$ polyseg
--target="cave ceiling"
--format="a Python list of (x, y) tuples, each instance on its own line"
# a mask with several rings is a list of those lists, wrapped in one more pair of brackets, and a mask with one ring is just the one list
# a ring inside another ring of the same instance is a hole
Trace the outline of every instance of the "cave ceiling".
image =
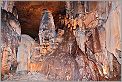
[(22, 34), (27, 34), (34, 38), (38, 38), (38, 33), (41, 20), (42, 13), (43, 9), (47, 9), (52, 12), (55, 22), (55, 24), (58, 19), (58, 14), (64, 14), (65, 6), (65, 2), (63, 1), (17, 1), (16, 3), (15, 1), (15, 6), (18, 12), (18, 16), (19, 22), (20, 20)]

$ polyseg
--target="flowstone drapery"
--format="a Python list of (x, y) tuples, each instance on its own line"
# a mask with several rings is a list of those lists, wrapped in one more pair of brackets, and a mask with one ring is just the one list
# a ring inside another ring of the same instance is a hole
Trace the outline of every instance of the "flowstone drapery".
[[(2, 42), (1, 48), (2, 54), (2, 80), (41, 80), (46, 81), (44, 80), (52, 81), (56, 80), (63, 81), (98, 81), (115, 80), (117, 81), (121, 79), (121, 52), (120, 48), (121, 40), (120, 42), (121, 37), (120, 32), (121, 34), (120, 25), (120, 16), (121, 14), (119, 1), (65, 1), (66, 4), (63, 10), (58, 10), (53, 12), (53, 8), (45, 7), (46, 2), (43, 3), (44, 7), (42, 14), (37, 13), (42, 8), (36, 2), (26, 2), (24, 9), (28, 8), (31, 12), (37, 8), (37, 12), (33, 12), (36, 14), (40, 14), (40, 23), (38, 27), (38, 36), (35, 40), (30, 36), (26, 34), (21, 34), (21, 30), (20, 26), (26, 23), (28, 24), (28, 20), (23, 19), (19, 20), (16, 16), (14, 12), (10, 12), (13, 7), (12, 3), (10, 6), (8, 3), (3, 4), (4, 6), (2, 10), (1, 20), (2, 24), (1, 32), (2, 38), (1, 36)], [(26, 29), (28, 33), (32, 33)], [(28, 5), (29, 3), (34, 3), (30, 5)], [(36, 28), (36, 24), (34, 27)], [(23, 29), (24, 32), (24, 26)]]

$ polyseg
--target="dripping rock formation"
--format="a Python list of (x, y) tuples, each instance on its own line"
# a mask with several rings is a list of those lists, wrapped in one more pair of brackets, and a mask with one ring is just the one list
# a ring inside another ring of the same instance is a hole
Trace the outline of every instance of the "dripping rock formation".
[(1, 16), (1, 42), (2, 40), (1, 49), (1, 81), (17, 81), (28, 80), (33, 81), (31, 80), (48, 81), (121, 81), (121, 48), (120, 50), (121, 42), (120, 17), (121, 14), (120, 9), (120, 1), (53, 1), (55, 2), (49, 1), (25, 1), (27, 2), (21, 1), (2, 1)]

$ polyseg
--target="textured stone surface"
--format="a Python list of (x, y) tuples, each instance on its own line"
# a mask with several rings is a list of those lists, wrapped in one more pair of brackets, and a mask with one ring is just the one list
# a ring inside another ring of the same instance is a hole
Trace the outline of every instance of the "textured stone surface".
[(17, 57), (17, 62), (19, 63), (17, 68), (17, 72), (20, 71), (28, 70), (29, 67), (28, 66), (29, 62), (30, 64), (30, 59), (33, 54), (32, 55), (32, 50), (34, 46), (35, 42), (30, 36), (23, 34), (21, 36), (21, 42), (18, 48)]
[(47, 9), (52, 12), (53, 15), (55, 20), (55, 24), (56, 26), (59, 20), (58, 15), (64, 11), (65, 6), (65, 2), (63, 1), (52, 1), (54, 2), (50, 1), (40, 1), (42, 2), (38, 1), (40, 2), (34, 1), (25, 1), (27, 2), (21, 1), (16, 1), (15, 4), (16, 7), (18, 12), (19, 18), (19, 20), (21, 24), (22, 29), (22, 33), (25, 34), (25, 33), (29, 35), (33, 38), (34, 38), (38, 37), (40, 22), (40, 21), (42, 18), (43, 9)]
[[(33, 16), (34, 12), (38, 17), (40, 13), (35, 13), (40, 11), (39, 4), (42, 4), (47, 10), (43, 13), (41, 18), (39, 32), (40, 44), (33, 39), (27, 35), (21, 35), (21, 42), (18, 44), (19, 38), (16, 37), (19, 36), (21, 32), (17, 29), (20, 25), (17, 19), (13, 15), (12, 13), (8, 12), (2, 10), (2, 24), (2, 43), (3, 41), (2, 50), (2, 76), (4, 80), (43, 80), (43, 81), (47, 80), (76, 81), (80, 80), (81, 81), (93, 81), (120, 80), (121, 76), (120, 73), (121, 63), (120, 36), (120, 6), (117, 1), (113, 2), (114, 1), (103, 1), (99, 2), (99, 1), (94, 2), (84, 1), (75, 1), (77, 2), (68, 1), (65, 6), (66, 10), (66, 13), (59, 13), (55, 7), (53, 13), (53, 9), (44, 6), (50, 2), (41, 2), (43, 3), (31, 2), (18, 2), (15, 4), (24, 4), (24, 6), (21, 6), (23, 11), (24, 8), (26, 12), (29, 8)], [(33, 24), (38, 24), (35, 20)], [(16, 55), (17, 49), (18, 47), (18, 52)], [(35, 10), (33, 13), (33, 7)], [(63, 5), (59, 7), (64, 7)], [(48, 10), (52, 12), (46, 11)], [(25, 21), (29, 21), (24, 19)], [(56, 5), (53, 6), (57, 7)], [(29, 14), (28, 19), (30, 15)], [(32, 24), (26, 24), (31, 25)], [(56, 30), (56, 36), (55, 32)], [(29, 27), (32, 28), (34, 27)], [(17, 72), (16, 70), (17, 67)]]
[(8, 12), (4, 10), (2, 10), (1, 29), (1, 42), (2, 40), (1, 51), (2, 51), (1, 53), (2, 57), (1, 55), (2, 59), (2, 68), (1, 66), (2, 70), (2, 75), (4, 76), (5, 74), (9, 74), (10, 72), (14, 70), (15, 72), (17, 65), (17, 63), (14, 63), (17, 61), (16, 56), (18, 49), (19, 44), (21, 40), (20, 34), (21, 32), (19, 29), (18, 33), (10, 24), (10, 20), (11, 20), (17, 25), (18, 25), (18, 27), (14, 28), (16, 29), (17, 28), (21, 29), (21, 27), (19, 26), (19, 22), (16, 18), (16, 17), (13, 16), (12, 13)]

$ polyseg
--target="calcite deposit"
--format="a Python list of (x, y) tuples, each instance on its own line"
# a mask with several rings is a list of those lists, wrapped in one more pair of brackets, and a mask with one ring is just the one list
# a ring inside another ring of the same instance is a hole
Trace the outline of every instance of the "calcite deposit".
[(1, 16), (1, 42), (2, 40), (1, 49), (1, 81), (17, 81), (28, 80), (33, 81), (31, 80), (48, 81), (121, 81), (121, 48), (120, 50), (121, 42), (121, 23), (120, 1), (54, 1), (56, 2), (48, 1), (29, 1), (25, 2), (15, 1), (2, 1)]

